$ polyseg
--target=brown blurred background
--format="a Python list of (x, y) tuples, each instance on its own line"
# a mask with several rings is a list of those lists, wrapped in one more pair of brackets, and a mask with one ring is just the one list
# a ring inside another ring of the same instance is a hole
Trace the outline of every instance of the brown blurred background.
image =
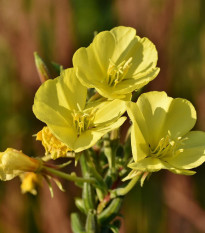
[[(82, 46), (87, 46), (92, 40), (95, 31), (108, 30), (115, 26), (122, 25), (131, 26), (137, 29), (138, 35), (142, 37), (147, 37), (154, 42), (159, 53), (159, 61), (158, 65), (161, 69), (159, 76), (146, 87), (145, 91), (152, 90), (164, 90), (174, 97), (183, 97), (192, 101), (198, 112), (198, 122), (195, 129), (205, 130), (205, 0), (200, 0), (84, 0), (0, 0), (0, 121), (0, 151), (4, 151), (8, 147), (19, 149), (32, 156), (42, 154), (43, 150), (33, 136), (44, 125), (36, 119), (32, 112), (33, 99), (36, 91), (40, 84), (34, 63), (33, 52), (37, 51), (45, 60), (48, 64), (52, 61), (62, 64), (66, 68), (72, 66), (72, 56), (76, 49)], [(124, 216), (121, 233), (200, 233), (205, 232), (205, 164), (196, 170), (196, 175), (192, 177), (177, 176), (164, 171), (152, 175), (142, 189), (137, 186), (125, 199), (122, 212)], [(35, 197), (28, 194), (23, 196), (20, 191), (20, 182), (17, 178), (9, 182), (0, 184), (0, 233), (71, 233), (69, 216), (71, 212), (76, 210), (73, 201), (75, 195), (80, 195), (79, 190), (69, 183), (64, 182), (65, 194), (55, 189), (55, 197), (51, 200), (47, 185), (39, 190), (39, 195)]]

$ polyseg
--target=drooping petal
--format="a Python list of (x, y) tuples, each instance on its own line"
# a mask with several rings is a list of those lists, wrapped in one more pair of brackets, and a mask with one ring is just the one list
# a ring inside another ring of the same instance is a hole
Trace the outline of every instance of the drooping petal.
[(182, 150), (177, 152), (177, 150), (175, 156), (166, 158), (167, 162), (172, 165), (179, 168), (184, 169), (191, 169), (197, 167), (202, 164), (205, 160), (205, 132), (199, 131), (191, 131), (184, 136), (185, 139), (183, 141), (181, 146), (178, 147)]
[(151, 157), (149, 157), (134, 163), (130, 164), (129, 167), (133, 169), (138, 171), (151, 172), (156, 172), (162, 169), (165, 169), (177, 174), (190, 175), (192, 175), (196, 173), (193, 171), (177, 168), (160, 159)]
[(157, 158), (156, 158), (149, 157), (145, 158), (137, 162), (133, 163), (130, 164), (129, 167), (135, 170), (150, 172), (154, 172), (158, 171), (162, 169), (166, 169), (166, 167), (165, 166), (161, 160)]
[(74, 146), (74, 149), (76, 153), (82, 151), (91, 147), (96, 144), (97, 141), (104, 135), (108, 132), (110, 132), (110, 131), (120, 127), (124, 122), (126, 119), (126, 117), (122, 117), (117, 120), (115, 120), (108, 125), (107, 126), (97, 127), (90, 130), (88, 130), (82, 133), (77, 139)]

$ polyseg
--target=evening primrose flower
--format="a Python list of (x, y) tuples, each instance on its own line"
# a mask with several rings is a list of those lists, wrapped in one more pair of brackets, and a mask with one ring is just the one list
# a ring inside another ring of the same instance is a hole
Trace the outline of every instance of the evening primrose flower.
[(170, 170), (171, 172), (179, 174), (190, 175), (194, 174), (196, 172), (188, 170), (197, 167), (205, 161), (205, 133), (200, 131), (190, 131), (196, 123), (196, 112), (192, 104), (187, 100), (180, 98), (173, 99), (173, 98), (167, 96), (166, 92), (150, 92), (141, 95), (136, 103), (130, 102), (127, 105), (128, 114), (132, 122), (131, 137), (132, 150), (134, 162), (133, 162), (128, 166), (133, 169), (127, 178), (131, 178), (136, 175), (138, 171), (149, 172), (155, 172), (164, 169)]
[(48, 127), (43, 127), (43, 129), (37, 133), (36, 138), (36, 140), (42, 141), (42, 145), (43, 145), (46, 151), (46, 155), (50, 155), (52, 159), (56, 159), (62, 157), (66, 157), (68, 152), (72, 150), (69, 148), (63, 143), (56, 138), (51, 132)]
[(0, 179), (4, 181), (13, 179), (14, 177), (19, 175), (25, 172), (36, 172), (40, 170), (42, 165), (41, 161), (33, 158), (31, 158), (24, 154), (20, 151), (10, 148), (3, 152), (0, 152)]
[(114, 28), (111, 30), (102, 32), (96, 35), (89, 47), (78, 49), (74, 55), (73, 59), (73, 63), (77, 76), (82, 84), (90, 88), (94, 88), (103, 96), (110, 99), (129, 99), (133, 91), (139, 89), (155, 78), (159, 72), (159, 68), (156, 67), (158, 57), (156, 49), (154, 45), (149, 39), (136, 36), (136, 29), (129, 27), (120, 26)]
[(123, 124), (126, 118), (127, 117), (120, 117), (126, 110), (125, 102), (120, 100), (107, 101), (103, 102), (93, 102), (86, 104), (87, 92), (87, 88), (80, 83), (75, 74), (74, 69), (71, 68), (63, 71), (60, 77), (53, 80), (47, 80), (39, 89), (36, 94), (33, 107), (33, 111), (37, 118), (47, 124), (48, 128), (54, 136), (72, 150), (76, 152), (79, 152), (93, 146), (103, 135), (112, 130), (117, 128)]

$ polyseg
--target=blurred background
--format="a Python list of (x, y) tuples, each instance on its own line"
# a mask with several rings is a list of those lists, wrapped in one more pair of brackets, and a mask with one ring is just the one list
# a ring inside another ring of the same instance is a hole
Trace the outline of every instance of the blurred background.
[[(197, 0), (85, 0), (0, 0), (0, 151), (4, 151), (8, 147), (21, 149), (27, 154), (32, 156), (42, 154), (43, 150), (40, 144), (32, 136), (42, 128), (43, 124), (37, 120), (32, 112), (32, 106), (35, 93), (40, 83), (34, 63), (33, 52), (37, 51), (47, 62), (53, 61), (62, 65), (66, 68), (72, 66), (72, 56), (76, 49), (82, 46), (88, 46), (92, 40), (95, 31), (108, 30), (115, 26), (122, 25), (135, 27), (140, 37), (148, 37), (156, 46), (159, 53), (159, 60), (158, 65), (161, 69), (159, 76), (146, 87), (145, 91), (156, 90), (164, 90), (173, 97), (183, 97), (192, 101), (198, 112), (198, 121), (195, 129), (205, 130), (205, 0)], [(196, 169), (197, 174), (192, 177), (177, 176), (165, 171), (154, 174), (145, 184), (143, 188), (137, 187), (125, 198), (122, 213), (124, 215), (121, 233), (200, 233), (205, 232), (205, 164)], [(6, 183), (0, 182), (0, 233), (71, 233), (69, 216), (71, 212), (76, 210), (73, 201), (75, 195), (80, 195), (79, 190), (70, 183), (64, 182), (66, 193), (54, 190), (55, 197), (51, 200), (47, 185), (39, 190), (38, 196), (22, 195), (20, 189), (20, 182), (18, 178)]]

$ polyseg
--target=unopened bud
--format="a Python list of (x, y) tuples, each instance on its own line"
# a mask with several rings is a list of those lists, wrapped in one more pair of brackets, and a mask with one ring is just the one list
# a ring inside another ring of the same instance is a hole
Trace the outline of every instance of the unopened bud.
[(49, 79), (49, 73), (47, 67), (42, 59), (37, 53), (38, 52), (34, 52), (34, 57), (37, 70), (40, 80), (42, 83)]

